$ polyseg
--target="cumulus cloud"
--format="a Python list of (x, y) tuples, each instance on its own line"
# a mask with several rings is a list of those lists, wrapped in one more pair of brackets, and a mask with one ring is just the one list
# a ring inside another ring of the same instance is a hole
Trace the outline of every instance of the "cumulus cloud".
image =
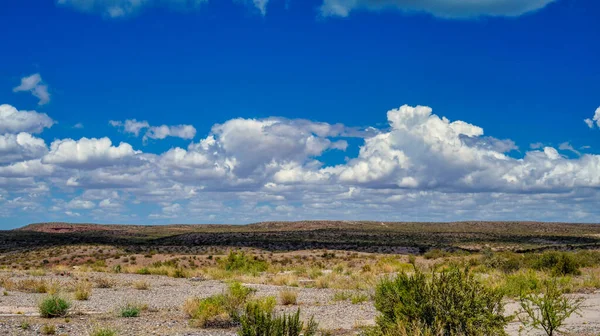
[[(109, 18), (119, 18), (128, 17), (136, 14), (147, 8), (165, 8), (180, 11), (191, 11), (200, 9), (209, 0), (57, 0), (58, 5), (73, 8), (79, 11), (89, 13), (97, 13)], [(253, 0), (248, 2), (254, 6), (264, 15), (266, 12), (266, 6), (269, 0)]]
[(44, 156), (42, 160), (43, 163), (74, 168), (94, 168), (113, 165), (126, 158), (134, 156), (137, 152), (133, 150), (132, 146), (126, 143), (120, 143), (119, 146), (113, 146), (109, 138), (104, 137), (100, 139), (92, 138), (83, 138), (79, 140), (68, 139), (56, 140), (51, 144), (49, 153)]
[(50, 100), (50, 95), (48, 92), (48, 87), (43, 82), (41, 77), (39, 73), (38, 73), (25, 77), (21, 78), (21, 84), (13, 89), (13, 92), (29, 91), (32, 95), (38, 98), (39, 100), (38, 104), (41, 105), (47, 104)]
[(2, 104), (0, 107), (0, 134), (25, 132), (32, 133), (41, 133), (46, 128), (50, 128), (55, 122), (46, 114), (33, 111), (20, 111), (8, 104)]
[(123, 121), (125, 122), (112, 120), (108, 122), (111, 126), (121, 128), (126, 133), (134, 134), (135, 136), (139, 136), (140, 132), (145, 129), (146, 131), (143, 137), (144, 141), (151, 139), (164, 139), (167, 137), (176, 137), (184, 139), (193, 139), (196, 134), (196, 129), (191, 125), (176, 125), (170, 126), (166, 125), (156, 126), (152, 126), (146, 121), (138, 121), (135, 119), (131, 119)]
[(0, 164), (16, 162), (23, 160), (27, 160), (42, 157), (47, 151), (47, 147), (43, 139), (37, 138), (28, 133), (22, 132), (18, 134), (10, 134), (0, 135)]
[(390, 9), (400, 10), (406, 12), (426, 12), (439, 17), (448, 18), (466, 18), (484, 16), (517, 16), (543, 8), (556, 0), (483, 0), (475, 1), (453, 0), (324, 0), (320, 10), (323, 16), (338, 16), (347, 17), (352, 11), (359, 10), (367, 10), (376, 11)]
[[(108, 138), (56, 139), (48, 148), (44, 141), (26, 132), (1, 134), (0, 139), (0, 189), (2, 215), (19, 212), (19, 206), (40, 210), (40, 219), (47, 220), (43, 199), (56, 199), (52, 219), (58, 220), (68, 212), (92, 218), (130, 219), (140, 211), (141, 218), (160, 221), (190, 218), (212, 218), (227, 222), (250, 222), (266, 219), (330, 218), (334, 219), (359, 218), (391, 220), (517, 219), (592, 220), (600, 215), (596, 205), (600, 200), (600, 155), (582, 153), (568, 156), (564, 151), (577, 152), (571, 143), (563, 143), (556, 148), (537, 143), (524, 153), (516, 152), (518, 146), (512, 141), (487, 135), (483, 127), (459, 120), (449, 120), (426, 106), (405, 106), (387, 112), (388, 126), (361, 131), (338, 124), (331, 124), (307, 120), (278, 118), (251, 119), (237, 118), (213, 126), (208, 134), (184, 148), (175, 147), (161, 153), (142, 153), (126, 143), (115, 144)], [(350, 155), (344, 163), (333, 165), (327, 159), (326, 152), (347, 150), (349, 136), (359, 136), (358, 154)], [(132, 120), (114, 123), (131, 134), (146, 135), (152, 127), (149, 123)], [(18, 117), (13, 112), (10, 122)]]
[(594, 116), (590, 119), (590, 118), (585, 119), (584, 121), (589, 128), (600, 127), (600, 106), (595, 112)]

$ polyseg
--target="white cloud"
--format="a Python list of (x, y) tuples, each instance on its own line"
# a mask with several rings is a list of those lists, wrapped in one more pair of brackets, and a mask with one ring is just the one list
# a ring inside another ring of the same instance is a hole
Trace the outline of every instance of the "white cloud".
[(149, 139), (163, 139), (169, 136), (174, 137), (185, 139), (190, 139), (194, 138), (196, 134), (196, 130), (193, 126), (189, 125), (179, 125), (173, 126), (161, 125), (163, 126), (150, 127), (144, 136), (144, 140)]
[(196, 129), (191, 125), (178, 125), (170, 126), (166, 125), (156, 126), (152, 126), (146, 121), (138, 121), (135, 119), (130, 119), (123, 122), (113, 120), (109, 121), (109, 124), (114, 127), (122, 128), (125, 133), (129, 133), (138, 136), (142, 130), (147, 129), (143, 138), (145, 142), (148, 139), (164, 139), (167, 137), (176, 137), (184, 139), (193, 139), (196, 134)]
[(42, 160), (43, 163), (75, 168), (94, 168), (113, 165), (126, 158), (134, 156), (137, 152), (127, 143), (120, 143), (118, 147), (112, 146), (111, 140), (105, 137), (100, 139), (92, 138), (82, 138), (76, 141), (72, 139), (56, 140), (51, 144), (49, 153), (44, 156)]
[(9, 163), (38, 158), (44, 155), (47, 151), (47, 147), (44, 140), (35, 137), (28, 133), (22, 132), (18, 134), (10, 134), (0, 135), (0, 164)]
[(38, 73), (25, 77), (21, 78), (21, 84), (13, 89), (13, 92), (27, 91), (31, 92), (33, 96), (37, 97), (39, 100), (38, 104), (41, 105), (47, 104), (50, 100), (50, 96), (47, 85), (43, 84), (42, 78), (39, 73)]
[(95, 208), (95, 203), (87, 200), (84, 200), (76, 198), (77, 199), (73, 199), (65, 206), (70, 209), (74, 209), (87, 210)]
[(595, 126), (599, 127), (600, 127), (600, 107), (597, 109), (596, 109), (595, 113), (592, 119), (588, 118), (584, 120), (584, 121), (589, 128), (594, 128)]
[(20, 111), (8, 104), (2, 104), (0, 107), (0, 134), (25, 132), (30, 133), (41, 133), (46, 128), (50, 128), (55, 122), (46, 114), (33, 111)]
[(574, 153), (579, 156), (581, 155), (581, 152), (577, 151), (569, 142), (564, 142), (559, 145), (559, 149), (562, 150), (570, 151)]
[[(600, 155), (584, 154), (570, 159), (563, 151), (576, 151), (569, 142), (555, 148), (536, 143), (526, 153), (515, 153), (516, 143), (485, 135), (484, 128), (464, 121), (452, 121), (433, 113), (432, 108), (403, 106), (387, 113), (389, 127), (360, 132), (342, 125), (281, 118), (251, 119), (232, 119), (213, 126), (209, 134), (184, 148), (175, 147), (158, 154), (135, 151), (127, 142), (116, 145), (108, 138), (57, 139), (47, 148), (44, 141), (25, 132), (0, 135), (0, 174), (1, 215), (16, 214), (25, 206), (43, 214), (46, 206), (40, 199), (55, 199), (53, 219), (59, 220), (68, 211), (85, 216), (85, 220), (101, 218), (134, 220), (133, 215), (159, 222), (184, 220), (188, 218), (208, 218), (228, 222), (251, 222), (265, 219), (352, 218), (395, 220), (513, 219), (592, 220), (600, 215), (596, 205), (600, 200)], [(347, 136), (359, 136), (364, 139), (357, 153), (341, 164), (327, 166), (323, 154), (331, 150), (347, 150)], [(136, 120), (127, 129), (132, 133), (145, 134), (152, 126), (136, 128)], [(127, 121), (117, 124), (125, 130)], [(13, 199), (10, 207), (4, 204)]]
[[(79, 11), (89, 13), (97, 13), (109, 18), (119, 18), (128, 17), (136, 14), (147, 8), (166, 8), (179, 11), (191, 11), (200, 9), (209, 0), (58, 0), (57, 3), (62, 6), (71, 7)], [(266, 7), (268, 0), (252, 0), (251, 3), (264, 15), (266, 12)]]
[(347, 17), (352, 11), (359, 10), (367, 10), (376, 11), (388, 9), (394, 9), (409, 12), (426, 12), (439, 17), (450, 18), (464, 18), (484, 16), (517, 16), (543, 8), (556, 0), (480, 0), (476, 1), (454, 0), (324, 0), (320, 9), (323, 16), (338, 16)]
[(544, 143), (538, 142), (534, 143), (531, 143), (529, 147), (532, 149), (539, 149), (545, 146), (542, 144)]
[(150, 127), (147, 121), (138, 121), (135, 119), (132, 119), (128, 120), (124, 121), (126, 122), (111, 120), (109, 122), (110, 126), (122, 128), (125, 133), (130, 133), (136, 135), (134, 136), (138, 136), (141, 130)]

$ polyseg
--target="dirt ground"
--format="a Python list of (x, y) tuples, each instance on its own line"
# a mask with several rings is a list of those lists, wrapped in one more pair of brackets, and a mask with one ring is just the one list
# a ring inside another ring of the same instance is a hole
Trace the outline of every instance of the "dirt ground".
[[(69, 276), (39, 276), (33, 278), (58, 281), (66, 287), (70, 282), (85, 279), (109, 278), (113, 283), (112, 288), (93, 288), (91, 297), (85, 301), (75, 301), (69, 293), (63, 294), (74, 303), (68, 318), (47, 319), (41, 318), (37, 312), (37, 304), (46, 294), (25, 293), (16, 291), (8, 291), (5, 296), (0, 296), (0, 335), (39, 335), (43, 325), (55, 325), (56, 335), (87, 336), (95, 327), (109, 327), (117, 331), (119, 335), (236, 335), (235, 329), (200, 329), (190, 327), (181, 309), (185, 299), (193, 296), (204, 297), (220, 293), (225, 289), (225, 283), (218, 281), (193, 281), (189, 279), (176, 279), (163, 276), (128, 274), (111, 274), (88, 272)], [(306, 319), (313, 315), (321, 329), (340, 335), (358, 334), (360, 326), (373, 325), (377, 313), (371, 301), (355, 304), (348, 301), (334, 301), (335, 289), (294, 288), (298, 293), (298, 304), (289, 306), (277, 306), (277, 310), (288, 312), (301, 308), (301, 318)], [(566, 330), (573, 335), (597, 335), (600, 331), (600, 292), (583, 294), (584, 300), (581, 316), (573, 316), (567, 322)], [(118, 316), (118, 309), (128, 303), (148, 305), (138, 318), (122, 318)], [(255, 296), (277, 296), (282, 286), (247, 284), (256, 290)], [(508, 335), (519, 335), (520, 323), (514, 322), (507, 327)], [(138, 290), (131, 285), (137, 281), (146, 281), (149, 285), (149, 290)], [(511, 314), (519, 308), (516, 302), (507, 302), (506, 313)], [(11, 273), (14, 279), (23, 279), (32, 277), (22, 273)], [(525, 329), (520, 335), (544, 335), (542, 333)], [(26, 323), (29, 327), (23, 328)]]

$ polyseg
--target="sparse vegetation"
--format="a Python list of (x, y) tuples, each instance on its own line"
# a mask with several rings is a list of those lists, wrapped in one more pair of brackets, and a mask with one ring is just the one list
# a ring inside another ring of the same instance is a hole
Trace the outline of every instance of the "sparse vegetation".
[[(490, 313), (496, 301), (481, 298), (493, 295), (510, 299), (537, 298), (546, 291), (546, 282), (553, 278), (562, 293), (588, 293), (600, 288), (600, 250), (576, 250), (581, 244), (592, 248), (600, 238), (600, 229), (593, 227), (548, 224), (543, 230), (538, 230), (541, 224), (524, 224), (527, 229), (510, 224), (497, 229), (488, 223), (459, 223), (422, 225), (418, 224), (394, 225), (382, 227), (361, 223), (335, 231), (327, 227), (316, 230), (288, 231), (287, 227), (278, 227), (275, 231), (241, 227), (230, 229), (190, 229), (182, 226), (176, 237), (159, 228), (141, 229), (140, 234), (104, 237), (93, 233), (65, 235), (67, 240), (77, 238), (77, 245), (42, 246), (34, 250), (0, 255), (0, 289), (12, 301), (30, 293), (43, 293), (80, 300), (90, 298), (93, 289), (87, 287), (111, 288), (115, 291), (146, 290), (152, 288), (152, 292), (138, 294), (149, 295), (167, 288), (146, 275), (192, 278), (188, 280), (165, 280), (164, 286), (181, 283), (204, 287), (203, 280), (218, 280), (229, 284), (227, 290), (207, 298), (189, 298), (183, 308), (192, 325), (206, 327), (239, 326), (247, 302), (262, 302), (251, 295), (253, 291), (239, 282), (284, 286), (277, 296), (268, 298), (271, 303), (291, 306), (299, 303), (298, 296), (305, 298), (304, 288), (331, 289), (333, 301), (369, 305), (384, 301), (377, 293), (382, 278), (403, 274), (411, 278), (423, 276), (422, 287), (429, 293), (456, 290), (463, 294), (437, 296), (450, 297), (452, 304), (432, 300), (395, 310), (400, 319), (370, 329), (365, 333), (403, 335), (435, 335), (446, 330), (462, 330), (446, 319), (483, 319), (485, 323), (477, 321), (478, 330), (484, 330), (482, 323), (492, 324), (497, 313)], [(471, 270), (460, 279), (469, 285), (460, 285), (449, 274), (466, 268)], [(411, 309), (428, 311), (428, 318), (418, 318), (405, 312)], [(545, 245), (558, 249), (537, 251), (537, 239), (553, 242)], [(436, 279), (443, 276), (450, 282), (444, 287)], [(209, 245), (219, 239), (226, 241), (222, 246)], [(312, 299), (308, 295), (302, 305), (313, 305)], [(93, 244), (85, 242), (88, 236), (98, 238)], [(463, 309), (469, 311), (469, 316), (458, 316)], [(161, 246), (153, 245), (153, 239), (160, 238)], [(187, 244), (186, 237), (193, 237), (195, 244)], [(477, 299), (462, 300), (468, 293)], [(420, 275), (412, 273), (417, 266), (421, 268)], [(121, 315), (119, 310), (112, 313), (114, 319)], [(469, 236), (457, 235), (456, 232), (469, 232)], [(294, 311), (296, 307), (285, 307), (286, 312)], [(128, 273), (141, 275), (118, 275), (114, 273)], [(267, 305), (262, 311), (274, 311)], [(24, 313), (20, 308), (10, 313)], [(272, 252), (258, 247), (268, 247)], [(360, 310), (365, 307), (348, 308)]]

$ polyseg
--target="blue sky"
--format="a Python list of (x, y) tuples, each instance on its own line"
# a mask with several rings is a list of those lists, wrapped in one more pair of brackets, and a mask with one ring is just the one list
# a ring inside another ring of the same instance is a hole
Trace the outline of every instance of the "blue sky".
[(3, 1), (0, 11), (3, 51), (0, 55), (0, 169), (0, 230), (38, 221), (63, 221), (118, 223), (242, 223), (264, 220), (324, 219), (424, 220), (501, 219), (597, 222), (600, 179), (600, 111), (600, 86), (599, 3), (589, 0), (486, 0), (475, 6), (460, 1), (360, 0), (143, 0)]

